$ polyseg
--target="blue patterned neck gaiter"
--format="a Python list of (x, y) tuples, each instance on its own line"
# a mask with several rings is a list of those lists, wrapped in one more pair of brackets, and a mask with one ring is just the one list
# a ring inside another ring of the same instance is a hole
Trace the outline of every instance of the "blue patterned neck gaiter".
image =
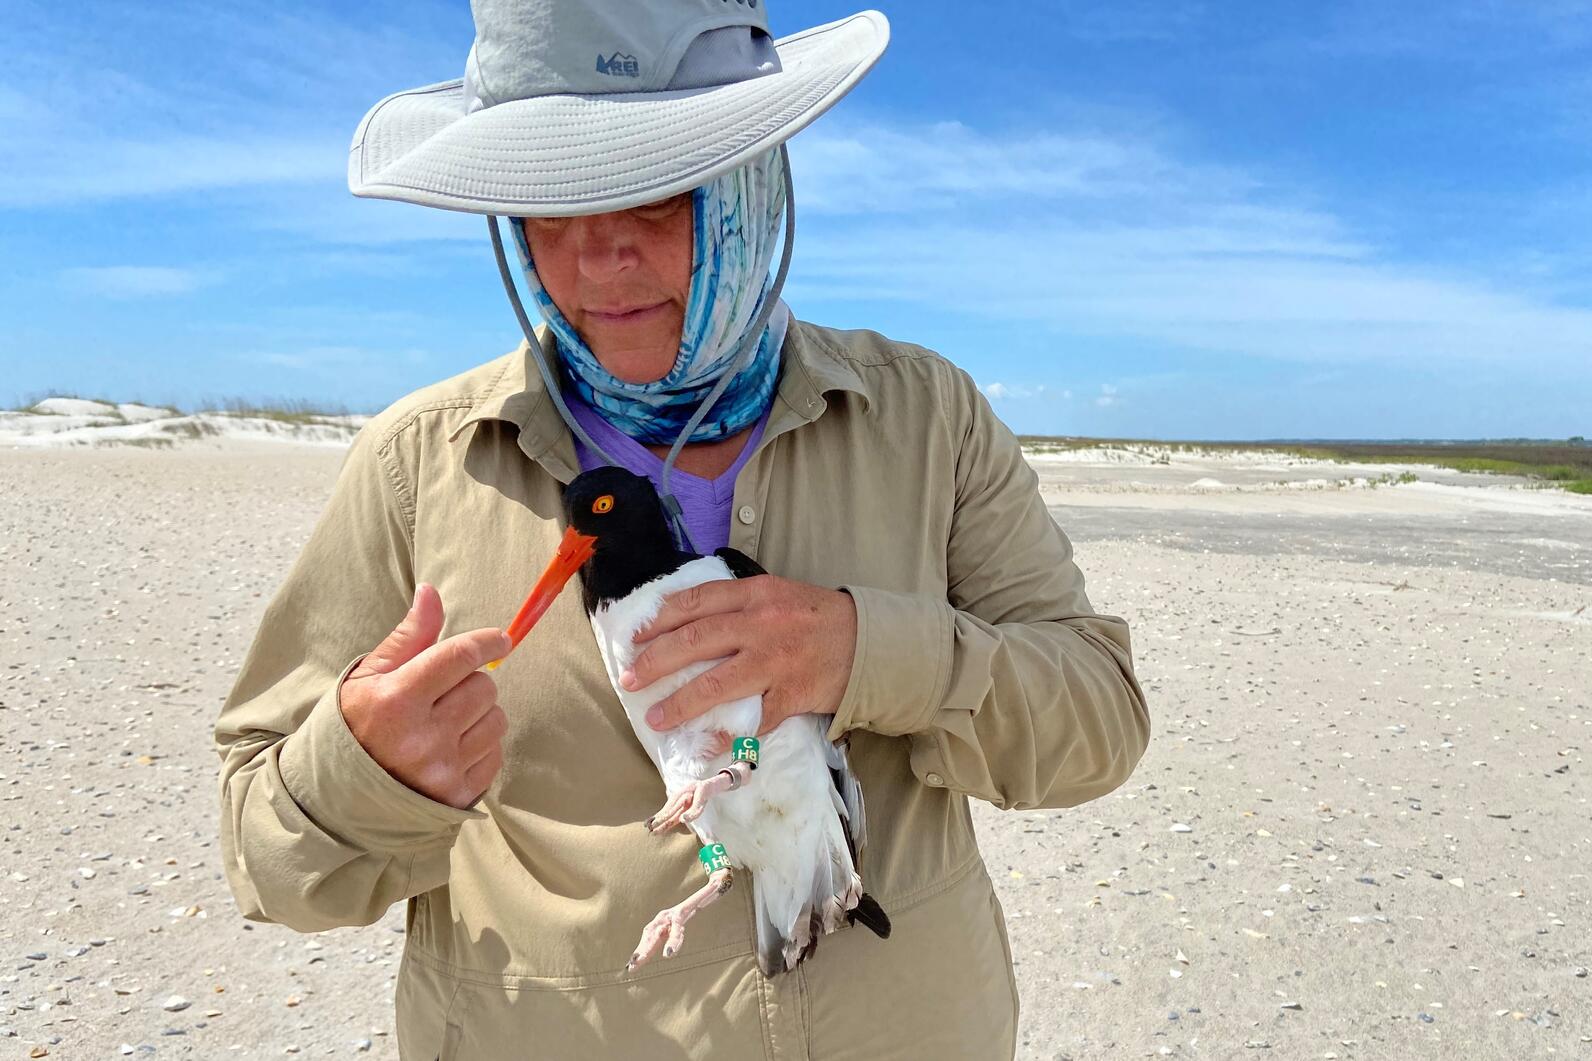
[(784, 164), (777, 148), (693, 191), (694, 237), (692, 274), (680, 347), (673, 368), (661, 380), (631, 384), (609, 373), (558, 309), (539, 280), (519, 219), (509, 225), (527, 284), (556, 341), (564, 379), (578, 396), (626, 434), (644, 444), (673, 444), (702, 400), (752, 341), (758, 345), (751, 361), (735, 375), (687, 441), (694, 443), (729, 438), (755, 423), (769, 407), (775, 388), (789, 312), (781, 300), (758, 337), (747, 335), (771, 290), (770, 272), (785, 207)]

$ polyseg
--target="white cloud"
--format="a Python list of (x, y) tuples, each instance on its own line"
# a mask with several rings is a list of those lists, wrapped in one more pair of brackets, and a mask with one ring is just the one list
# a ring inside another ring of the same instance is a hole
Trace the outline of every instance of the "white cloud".
[(343, 376), (354, 370), (380, 372), (397, 364), (418, 365), (429, 361), (434, 357), (430, 351), (419, 348), (388, 350), (346, 345), (320, 345), (291, 350), (265, 350), (245, 351), (229, 355), (230, 359), (242, 363), (330, 376)]
[(347, 152), (336, 140), (240, 133), (214, 136), (162, 135), (139, 141), (91, 132), (76, 132), (35, 146), (25, 156), (14, 141), (0, 156), (0, 166), (12, 176), (0, 184), (0, 207), (62, 206), (85, 202), (181, 194), (215, 189), (324, 180), (339, 173)]
[(427, 81), (427, 73), (461, 69), (467, 41), (431, 31), (437, 18), (469, 28), (461, 12), (406, 13), (406, 34), (335, 13), (296, 13), (221, 1), (208, 5), (126, 5), (71, 20), (50, 14), (42, 4), (7, 15), (9, 32), (0, 38), (0, 63), (29, 93), (0, 88), (0, 118), (6, 134), (0, 141), (0, 209), (46, 207), (230, 189), (341, 181), (350, 137), (364, 109), (398, 86)]
[(1116, 0), (1109, 4), (1068, 4), (1058, 11), (1063, 33), (1089, 44), (1114, 45), (1142, 42), (1165, 42), (1189, 36), (1191, 32), (1209, 25), (1211, 20), (1204, 4), (1177, 0)]
[(1059, 390), (1044, 384), (1009, 384), (998, 381), (979, 387), (990, 400), (1020, 400), (1059, 395), (1064, 399), (1071, 398), (1071, 390)]
[(148, 266), (75, 267), (61, 273), (62, 281), (71, 288), (110, 298), (133, 299), (182, 295), (190, 293), (214, 280), (209, 274), (190, 269)]
[(87, 76), (87, 85), (74, 85), (60, 94), (42, 94), (23, 110), (0, 95), (0, 115), (14, 116), (0, 142), (0, 168), (8, 177), (0, 186), (0, 208), (33, 208), (337, 178), (346, 164), (347, 135), (286, 116), (274, 103), (240, 103), (235, 112), (210, 122), (193, 113), (187, 101), (114, 71), (102, 70)]
[[(259, 194), (247, 209), (238, 211), (238, 222), (249, 227), (298, 234), (316, 243), (330, 243), (375, 248), (403, 243), (441, 244), (450, 242), (467, 245), (472, 253), (489, 255), (485, 218), (476, 215), (416, 206), (411, 204), (355, 198), (340, 181), (336, 184), (311, 184), (289, 189), (270, 189)], [(417, 271), (436, 267), (411, 256)], [(429, 256), (436, 252), (428, 248), (424, 253)]]
[[(1508, 362), (1528, 359), (1545, 365), (1582, 366), (1592, 359), (1592, 311), (1566, 305), (1475, 272), (1393, 258), (1322, 207), (1291, 202), (1263, 180), (1219, 168), (1181, 164), (1152, 144), (1098, 137), (984, 135), (958, 125), (864, 130), (818, 146), (797, 189), (798, 204), (813, 205), (799, 244), (800, 276), (791, 284), (794, 295), (842, 301), (888, 301), (944, 308), (1007, 322), (1032, 322), (1064, 334), (1148, 340), (1166, 348), (1310, 361)], [(865, 216), (837, 219), (853, 205)]]
[(1008, 210), (1017, 205), (1013, 220), (1022, 221), (1025, 211), (1038, 205), (1068, 200), (1155, 198), (1195, 186), (1236, 196), (1253, 187), (1252, 178), (1219, 166), (1193, 166), (1170, 159), (1149, 140), (1096, 132), (1024, 131), (995, 136), (952, 120), (915, 126), (837, 124), (817, 127), (790, 143), (799, 211), (829, 214), (923, 213), (976, 203), (995, 203)]

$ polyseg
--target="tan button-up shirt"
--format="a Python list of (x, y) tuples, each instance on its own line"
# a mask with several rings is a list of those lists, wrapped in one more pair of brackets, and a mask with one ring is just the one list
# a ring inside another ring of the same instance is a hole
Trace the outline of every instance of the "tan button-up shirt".
[(374, 922), (394, 901), (407, 900), (408, 935), (397, 987), (397, 1036), (404, 1059), (612, 1058), (959, 1059), (1012, 1056), (1018, 1007), (1004, 922), (973, 837), (968, 797), (1010, 808), (1071, 806), (1107, 793), (1127, 778), (1148, 741), (1149, 717), (1132, 669), (1127, 625), (1092, 611), (1068, 541), (1047, 512), (1020, 448), (964, 371), (932, 352), (876, 335), (792, 322), (769, 424), (737, 479), (730, 542), (776, 574), (851, 592), (858, 616), (854, 666), (830, 735), (848, 734), (869, 817), (861, 874), (895, 925), (889, 941), (850, 927), (822, 940), (814, 957), (794, 972), (768, 981), (755, 968), (750, 888), (737, 888), (692, 921), (683, 952), (627, 975), (624, 967), (645, 922), (701, 883), (694, 842), (684, 833), (656, 839), (638, 825), (661, 805), (664, 789), (612, 691), (578, 593), (565, 592), (495, 678), (509, 723), (501, 775), (472, 809), (436, 803), (391, 777), (352, 737), (337, 703), (341, 676), (403, 618), (419, 580), (437, 586), (447, 615), (443, 636), (506, 623), (561, 537), (560, 488), (578, 473), (574, 446), (525, 348), (408, 396), (372, 420), (354, 441), (326, 510), (269, 608), (217, 724), (225, 872), (244, 916), (309, 931)]

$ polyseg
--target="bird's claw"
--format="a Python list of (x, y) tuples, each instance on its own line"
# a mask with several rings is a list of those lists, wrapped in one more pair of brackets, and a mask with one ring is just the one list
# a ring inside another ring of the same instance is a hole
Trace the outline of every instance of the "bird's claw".
[(735, 780), (722, 771), (708, 778), (688, 783), (668, 799), (665, 804), (646, 824), (648, 831), (655, 835), (666, 832), (682, 824), (694, 822), (704, 813), (710, 801), (719, 793), (735, 787)]
[(682, 949), (686, 924), (696, 913), (710, 905), (721, 895), (729, 890), (733, 880), (731, 870), (726, 867), (711, 874), (706, 884), (682, 903), (659, 912), (644, 929), (639, 943), (626, 966), (626, 972), (632, 972), (651, 959), (662, 944), (662, 956), (669, 959)]

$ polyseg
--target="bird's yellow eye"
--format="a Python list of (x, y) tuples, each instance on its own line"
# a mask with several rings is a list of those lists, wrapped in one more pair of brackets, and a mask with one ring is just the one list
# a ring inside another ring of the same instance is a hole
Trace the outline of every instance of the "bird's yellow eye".
[(612, 495), (603, 495), (594, 501), (592, 507), (592, 511), (599, 514), (608, 512), (613, 508), (614, 500)]

